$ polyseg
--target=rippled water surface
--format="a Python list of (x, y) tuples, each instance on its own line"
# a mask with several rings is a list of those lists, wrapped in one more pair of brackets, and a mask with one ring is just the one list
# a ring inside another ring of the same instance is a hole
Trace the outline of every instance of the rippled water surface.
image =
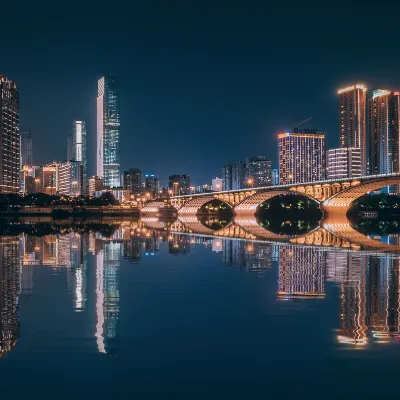
[(3, 396), (9, 395), (13, 398), (114, 398), (215, 399), (290, 398), (369, 398), (375, 396), (397, 395), (396, 380), (400, 363), (400, 291), (399, 236), (395, 234), (365, 236), (346, 226), (314, 227), (307, 234), (283, 236), (263, 228), (253, 221), (240, 221), (236, 224), (224, 224), (217, 229), (214, 222), (206, 224), (189, 220), (165, 224), (153, 218), (137, 222), (116, 222), (113, 227), (35, 225), (16, 226), (0, 237), (1, 301), (0, 373)]

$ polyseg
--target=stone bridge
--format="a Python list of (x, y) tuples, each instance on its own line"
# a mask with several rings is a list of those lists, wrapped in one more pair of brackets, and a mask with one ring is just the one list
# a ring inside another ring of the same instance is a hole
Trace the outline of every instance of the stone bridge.
[(171, 204), (178, 210), (178, 214), (196, 215), (204, 205), (214, 200), (219, 200), (227, 204), (233, 211), (235, 215), (239, 216), (254, 215), (261, 204), (270, 199), (276, 196), (295, 193), (300, 194), (318, 203), (320, 207), (327, 215), (330, 219), (330, 223), (334, 223), (335, 217), (341, 221), (348, 210), (352, 202), (363, 195), (390, 185), (400, 184), (400, 173), (393, 174), (366, 176), (351, 179), (329, 180), (307, 183), (287, 185), (281, 185), (259, 188), (252, 188), (240, 190), (225, 191), (192, 195), (178, 196), (171, 197)]

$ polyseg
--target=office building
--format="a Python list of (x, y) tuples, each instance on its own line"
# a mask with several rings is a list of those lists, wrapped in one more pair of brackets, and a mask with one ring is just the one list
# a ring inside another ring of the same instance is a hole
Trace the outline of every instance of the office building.
[(19, 120), (19, 93), (16, 84), (3, 75), (0, 75), (0, 162), (0, 193), (18, 193), (19, 189), (20, 165), (20, 143)]
[(204, 185), (200, 185), (196, 186), (195, 191), (196, 194), (207, 193), (211, 192), (212, 190), (211, 186), (208, 184), (202, 184)]
[(83, 173), (83, 184), (82, 186), (83, 192), (86, 192), (86, 182), (87, 160), (87, 137), (86, 126), (85, 121), (73, 121), (72, 137), (73, 139), (73, 156), (72, 160), (81, 162)]
[(246, 180), (245, 165), (241, 160), (238, 163), (225, 165), (222, 172), (223, 188), (225, 190), (237, 190), (242, 189), (246, 187)]
[(271, 161), (266, 159), (266, 157), (262, 156), (258, 156), (254, 157), (250, 157), (246, 159), (246, 182), (248, 187), (263, 187), (272, 185), (272, 165)]
[(338, 90), (339, 103), (340, 107), (340, 147), (349, 148), (361, 148), (361, 170), (362, 176), (366, 174), (367, 163), (366, 138), (366, 94), (367, 88), (361, 84), (356, 84)]
[(47, 194), (52, 195), (58, 194), (57, 193), (59, 181), (59, 163), (55, 162), (43, 166), (38, 169), (38, 175), (35, 174), (35, 181), (40, 187), (40, 191)]
[(155, 174), (145, 174), (145, 179), (144, 186), (145, 192), (150, 193), (154, 196), (158, 196), (160, 190), (159, 179)]
[(325, 179), (326, 171), (326, 157), (325, 134), (309, 129), (298, 129), (294, 132), (282, 133), (278, 135), (279, 157), (279, 174), (280, 184), (288, 184), (319, 181)]
[(83, 172), (82, 163), (78, 161), (67, 161), (59, 165), (58, 178), (58, 191), (60, 195), (66, 195), (76, 197), (82, 195), (83, 177)]
[(102, 178), (96, 176), (92, 176), (94, 177), (89, 178), (88, 188), (89, 187), (88, 193), (90, 197), (93, 197), (95, 194), (95, 192), (99, 192), (99, 191), (103, 190), (103, 182)]
[(169, 189), (172, 191), (173, 195), (185, 195), (190, 194), (191, 191), (190, 186), (190, 175), (185, 174), (183, 175), (175, 175), (169, 176)]
[(142, 193), (142, 173), (140, 169), (138, 168), (130, 168), (129, 170), (124, 172), (123, 179), (123, 186), (125, 190), (130, 190), (132, 194), (137, 194)]
[(35, 179), (35, 173), (36, 169), (32, 166), (24, 165), (21, 170), (20, 173), (20, 193), (24, 195), (26, 195), (32, 193), (37, 192), (39, 188), (36, 188)]
[(335, 149), (331, 149), (327, 151), (327, 179), (333, 179), (352, 178), (361, 176), (361, 150), (358, 148), (339, 148)]
[[(399, 113), (400, 105), (400, 93), (380, 89), (373, 92), (373, 97), (368, 100), (368, 107), (369, 111), (368, 115), (369, 137), (369, 173), (372, 175), (399, 172), (399, 151), (400, 139), (399, 141), (400, 117)], [(395, 192), (396, 186), (392, 186), (383, 190), (386, 192)]]
[(97, 176), (103, 178), (104, 185), (110, 187), (120, 187), (120, 111), (119, 96), (116, 77), (114, 74), (108, 74), (98, 80), (97, 111)]
[(213, 179), (212, 180), (211, 190), (214, 191), (218, 192), (222, 190), (223, 190), (223, 180), (220, 178), (217, 177)]
[(272, 172), (272, 184), (275, 185), (279, 185), (279, 169), (273, 169)]
[(25, 165), (29, 166), (33, 166), (33, 146), (32, 133), (30, 132), (24, 131), (20, 133), (21, 158), (21, 165), (20, 163), (21, 170)]

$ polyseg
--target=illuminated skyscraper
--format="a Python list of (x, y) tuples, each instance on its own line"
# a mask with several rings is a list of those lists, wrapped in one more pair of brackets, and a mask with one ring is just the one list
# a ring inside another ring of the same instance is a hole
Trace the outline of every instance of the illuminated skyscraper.
[(366, 175), (366, 163), (367, 159), (366, 154), (366, 94), (367, 88), (361, 84), (357, 84), (344, 88), (343, 88), (338, 91), (340, 110), (340, 147), (344, 147), (361, 148), (361, 171), (362, 175)]
[(129, 190), (132, 192), (130, 193), (137, 194), (142, 193), (142, 173), (140, 169), (138, 168), (131, 168), (127, 171), (124, 171), (123, 178), (124, 181), (123, 184), (124, 189)]
[(86, 126), (85, 121), (73, 121), (72, 139), (73, 141), (73, 156), (72, 160), (81, 162), (83, 175), (82, 178), (83, 182), (82, 189), (85, 189), (86, 185), (87, 158), (87, 137)]
[(319, 181), (325, 179), (326, 169), (326, 157), (325, 134), (317, 132), (313, 130), (305, 129), (301, 130), (297, 128), (296, 132), (282, 133), (278, 135), (279, 153), (279, 172), (280, 184), (288, 184)]
[[(399, 138), (400, 130), (400, 93), (386, 90), (374, 90), (373, 97), (368, 100), (369, 114), (369, 132), (370, 136), (369, 151), (369, 170), (370, 174), (384, 174), (388, 173), (399, 172), (399, 148), (400, 142)], [(394, 188), (388, 188), (391, 193)]]
[(25, 165), (29, 166), (33, 166), (33, 146), (32, 133), (30, 132), (21, 132), (20, 134), (21, 156), (21, 170)]
[(328, 150), (327, 155), (327, 178), (331, 179), (352, 178), (361, 176), (361, 150), (358, 148), (339, 148)]
[(6, 76), (0, 75), (0, 164), (0, 193), (18, 193), (19, 189), (20, 163), (20, 144), (19, 121), (19, 94), (15, 82), (9, 80)]
[(98, 80), (97, 111), (97, 175), (102, 178), (105, 186), (116, 187), (120, 187), (120, 111), (119, 96), (117, 86), (117, 82), (115, 74), (108, 74)]
[(246, 187), (246, 177), (245, 164), (241, 161), (234, 164), (229, 164), (224, 166), (222, 171), (223, 189), (226, 190), (235, 190), (242, 189)]
[(152, 174), (145, 174), (145, 192), (147, 192), (151, 193), (155, 196), (157, 196), (160, 190), (159, 179), (156, 175)]
[(254, 157), (250, 157), (246, 159), (246, 178), (247, 186), (256, 187), (261, 187), (268, 186), (272, 185), (272, 166), (271, 161), (266, 159), (266, 157), (262, 156), (258, 156)]
[(58, 171), (58, 192), (65, 195), (72, 196), (76, 197), (82, 194), (83, 180), (83, 175), (82, 166), (81, 162), (77, 161), (67, 161), (67, 162), (59, 164)]

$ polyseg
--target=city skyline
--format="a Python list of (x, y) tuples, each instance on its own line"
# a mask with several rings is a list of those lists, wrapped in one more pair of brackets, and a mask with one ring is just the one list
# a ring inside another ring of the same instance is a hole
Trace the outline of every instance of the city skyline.
[[(288, 10), (282, 5), (275, 5), (274, 20), (267, 5), (255, 4), (252, 9), (234, 1), (226, 11), (225, 7), (202, 5), (194, 14), (188, 5), (181, 4), (177, 13), (174, 7), (145, 5), (132, 7), (130, 11), (116, 10), (119, 17), (110, 21), (105, 10), (98, 10), (97, 16), (67, 13), (68, 17), (62, 20), (50, 10), (46, 10), (32, 22), (30, 6), (18, 12), (19, 18), (15, 21), (5, 21), (0, 28), (0, 33), (6, 37), (10, 30), (17, 32), (12, 40), (5, 42), (2, 72), (17, 83), (21, 94), (21, 126), (30, 126), (35, 137), (35, 163), (48, 164), (50, 151), (54, 151), (54, 159), (64, 160), (65, 148), (54, 147), (54, 139), (64, 144), (72, 120), (87, 120), (88, 144), (92, 149), (96, 130), (95, 108), (97, 80), (107, 71), (116, 72), (121, 84), (121, 171), (136, 166), (159, 174), (163, 183), (173, 174), (190, 173), (194, 183), (205, 183), (209, 177), (220, 175), (221, 165), (253, 155), (264, 155), (277, 165), (277, 152), (275, 146), (271, 146), (278, 132), (309, 116), (313, 117), (313, 127), (327, 133), (327, 148), (339, 148), (337, 109), (337, 89), (356, 82), (365, 83), (368, 88), (389, 88), (394, 90), (400, 87), (400, 80), (395, 70), (397, 55), (387, 60), (382, 57), (374, 57), (365, 62), (371, 36), (381, 44), (379, 54), (393, 48), (395, 27), (374, 19), (366, 12), (350, 4), (349, 12), (354, 11), (361, 17), (354, 22), (344, 21), (345, 28), (337, 33), (336, 24), (341, 17), (338, 9), (328, 14), (319, 9), (308, 15), (300, 4)], [(353, 46), (347, 39), (349, 34), (359, 34), (361, 26), (374, 22), (375, 33), (369, 32)], [(107, 37), (101, 45), (98, 40), (98, 26), (109, 26)], [(94, 175), (95, 155), (93, 151), (88, 155), (89, 175)], [(299, 33), (297, 26), (299, 15), (305, 16), (301, 25), (308, 27)], [(340, 53), (352, 55), (341, 58), (336, 57), (338, 40), (342, 43)], [(165, 166), (165, 152), (174, 164)], [(184, 170), (189, 161), (192, 166), (190, 171)], [(47, 95), (38, 97), (44, 87)], [(55, 41), (65, 43), (58, 48)], [(26, 58), (32, 61), (27, 69)], [(295, 58), (299, 63), (287, 62)], [(85, 4), (82, 11), (89, 11)]]

